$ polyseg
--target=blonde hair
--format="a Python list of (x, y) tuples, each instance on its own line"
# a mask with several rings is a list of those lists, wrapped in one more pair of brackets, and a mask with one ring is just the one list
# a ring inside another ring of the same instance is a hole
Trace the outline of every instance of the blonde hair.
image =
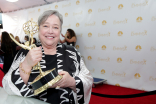
[(18, 36), (15, 36), (15, 40), (19, 42), (20, 42), (20, 40)]

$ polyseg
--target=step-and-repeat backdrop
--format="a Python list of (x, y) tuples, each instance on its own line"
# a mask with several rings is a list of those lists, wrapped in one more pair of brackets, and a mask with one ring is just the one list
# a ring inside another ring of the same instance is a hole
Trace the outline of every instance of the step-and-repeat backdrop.
[[(64, 20), (62, 33), (65, 34), (67, 29), (70, 28), (74, 30), (77, 36), (77, 40), (76, 47), (81, 54), (87, 67), (90, 71), (94, 77), (107, 79), (107, 83), (109, 84), (143, 90), (148, 91), (156, 90), (156, 0), (67, 0), (69, 1), (58, 2), (51, 4), (18, 11), (9, 13), (3, 13), (3, 31), (7, 31), (11, 33), (15, 36), (18, 35), (23, 42), (25, 34), (22, 27), (24, 23), (31, 19), (37, 22), (38, 16), (45, 11), (50, 9), (53, 10), (58, 10), (63, 16)], [(34, 36), (38, 39), (37, 34)], [(60, 38), (63, 39), (63, 37)]]

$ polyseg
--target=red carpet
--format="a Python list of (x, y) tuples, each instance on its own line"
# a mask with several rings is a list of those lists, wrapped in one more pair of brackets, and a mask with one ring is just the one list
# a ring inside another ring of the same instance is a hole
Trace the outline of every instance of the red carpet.
[[(0, 70), (0, 85), (2, 88), (2, 78), (4, 77), (4, 73)], [(3, 70), (3, 64), (0, 64), (0, 66)]]
[[(91, 99), (89, 104), (156, 104), (156, 94), (154, 95), (150, 95), (141, 97), (131, 98), (109, 98), (103, 97), (92, 95), (91, 94)], [(97, 85), (94, 89), (93, 87), (92, 92), (103, 94), (112, 95), (127, 95), (134, 94), (143, 93), (144, 91), (137, 90), (128, 88), (121, 87), (110, 85), (105, 84), (103, 85)]]
[(4, 75), (2, 71), (0, 69), (0, 85), (2, 88), (2, 79)]

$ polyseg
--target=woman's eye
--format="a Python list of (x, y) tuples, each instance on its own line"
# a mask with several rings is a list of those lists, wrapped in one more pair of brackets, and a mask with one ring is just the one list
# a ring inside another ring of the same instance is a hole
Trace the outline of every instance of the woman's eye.
[(45, 27), (49, 27), (46, 25), (42, 26)]
[(58, 29), (58, 27), (53, 27), (56, 29)]

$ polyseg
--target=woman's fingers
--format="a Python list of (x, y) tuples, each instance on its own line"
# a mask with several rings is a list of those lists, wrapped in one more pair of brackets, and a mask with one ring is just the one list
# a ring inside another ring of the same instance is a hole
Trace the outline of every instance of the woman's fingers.
[(72, 77), (71, 77), (69, 73), (65, 71), (63, 71), (59, 72), (59, 75), (62, 75), (62, 79), (60, 80), (49, 88), (56, 88), (58, 86), (63, 88), (67, 87), (71, 88), (71, 87), (75, 86), (75, 79)]
[(42, 54), (41, 47), (38, 47), (31, 49), (28, 53), (25, 59), (27, 62), (27, 64), (28, 62), (31, 67), (32, 67), (38, 63), (38, 62), (42, 60)]

